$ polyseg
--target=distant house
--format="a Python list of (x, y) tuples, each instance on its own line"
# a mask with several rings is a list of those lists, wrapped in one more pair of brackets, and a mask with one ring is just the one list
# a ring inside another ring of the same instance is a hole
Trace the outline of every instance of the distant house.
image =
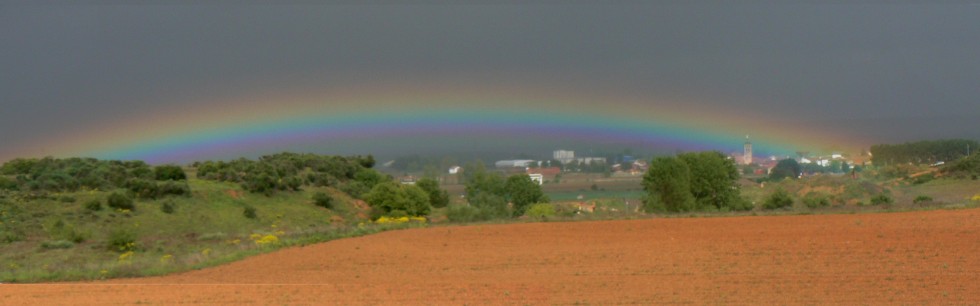
[(557, 167), (547, 167), (543, 168), (529, 168), (525, 170), (527, 174), (531, 175), (532, 174), (537, 174), (542, 175), (543, 179), (552, 179), (556, 176), (561, 173), (561, 169)]
[(402, 176), (400, 179), (401, 184), (408, 185), (415, 185), (417, 180), (417, 178), (413, 176), (409, 175), (407, 176)]
[(495, 162), (495, 168), (516, 168), (514, 167), (523, 168), (528, 167), (535, 160), (503, 160)]
[(544, 180), (544, 178), (542, 174), (532, 173), (533, 174), (528, 174), (528, 175), (532, 181), (536, 182), (538, 185), (542, 185)]
[(463, 169), (459, 166), (453, 166), (449, 168), (448, 171), (449, 174), (457, 174), (461, 172), (462, 170)]

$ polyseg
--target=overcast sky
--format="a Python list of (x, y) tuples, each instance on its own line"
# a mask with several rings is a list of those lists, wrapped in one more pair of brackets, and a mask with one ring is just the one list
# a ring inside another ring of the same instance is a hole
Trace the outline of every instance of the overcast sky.
[(310, 5), (304, 0), (292, 5), (244, 5), (225, 0), (216, 5), (179, 5), (186, 2), (151, 1), (152, 5), (116, 5), (111, 1), (75, 4), (0, 1), (0, 146), (14, 146), (119, 117), (134, 115), (165, 103), (170, 107), (261, 88), (295, 88), (395, 82), (409, 79), (452, 80), (499, 85), (532, 82), (582, 90), (676, 97), (696, 97), (709, 105), (755, 109), (768, 118), (849, 127), (861, 136), (885, 142), (954, 137), (980, 138), (980, 6), (977, 1), (950, 1), (938, 5), (919, 0), (888, 6), (880, 1), (826, 5), (819, 2), (754, 1), (750, 4), (648, 4), (644, 0), (632, 5), (554, 4), (562, 1), (514, 4), (448, 5), (436, 0), (404, 5)]

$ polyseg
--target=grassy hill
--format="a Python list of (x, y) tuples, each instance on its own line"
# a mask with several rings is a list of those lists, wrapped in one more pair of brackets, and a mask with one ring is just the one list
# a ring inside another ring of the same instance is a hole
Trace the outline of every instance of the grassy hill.
[[(54, 193), (38, 199), (17, 199), (8, 192), (0, 201), (0, 218), (3, 241), (0, 254), (0, 280), (7, 282), (83, 279), (154, 275), (212, 265), (284, 246), (314, 242), (384, 230), (382, 225), (357, 226), (366, 220), (366, 206), (335, 189), (327, 187), (308, 187), (298, 192), (280, 193), (270, 196), (248, 193), (237, 184), (188, 178), (192, 195), (185, 197), (170, 197), (154, 200), (136, 200), (134, 210), (112, 209), (103, 205), (101, 210), (94, 210), (86, 203), (106, 198), (110, 191), (85, 191)], [(334, 210), (313, 205), (312, 195), (317, 192), (324, 192), (334, 196)], [(245, 208), (254, 208), (254, 218), (246, 217)], [(170, 207), (169, 213), (164, 211), (165, 205)]]

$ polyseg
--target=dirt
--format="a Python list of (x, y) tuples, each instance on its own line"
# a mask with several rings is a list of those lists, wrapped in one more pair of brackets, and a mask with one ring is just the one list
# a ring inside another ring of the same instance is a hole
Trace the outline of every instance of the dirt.
[(485, 225), (404, 230), (287, 249), (222, 266), (161, 277), (77, 283), (0, 285), (0, 299), (5, 305), (124, 304), (276, 304), (305, 305), (336, 304), (668, 304), (980, 304), (980, 209), (902, 213), (708, 218), (661, 218), (619, 221)]

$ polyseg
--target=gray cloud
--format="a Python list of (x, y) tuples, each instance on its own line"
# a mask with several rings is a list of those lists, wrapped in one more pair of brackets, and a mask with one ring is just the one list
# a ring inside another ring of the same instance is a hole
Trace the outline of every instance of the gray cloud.
[(712, 106), (753, 109), (769, 117), (819, 124), (838, 124), (883, 141), (914, 140), (918, 137), (980, 137), (980, 125), (971, 120), (980, 116), (980, 6), (968, 4), (777, 4), (764, 2), (749, 4), (632, 4), (628, 5), (562, 4), (443, 5), (438, 3), (397, 5), (266, 5), (256, 4), (178, 5), (117, 5), (0, 4), (0, 133), (6, 146), (115, 117), (137, 114), (162, 103), (178, 105), (206, 97), (266, 88), (363, 84), (419, 80), (497, 84), (535, 83), (640, 96), (696, 97)]

